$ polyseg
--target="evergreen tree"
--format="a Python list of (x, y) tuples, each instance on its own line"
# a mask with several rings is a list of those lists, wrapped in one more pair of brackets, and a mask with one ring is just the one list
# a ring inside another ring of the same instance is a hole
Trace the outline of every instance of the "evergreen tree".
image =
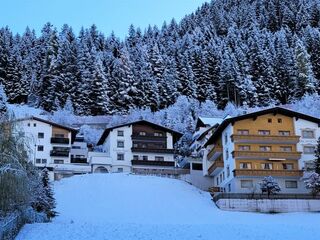
[(0, 119), (2, 119), (6, 114), (8, 110), (7, 109), (7, 97), (5, 93), (3, 85), (0, 85)]
[(260, 188), (263, 194), (263, 192), (266, 192), (269, 198), (270, 194), (271, 195), (275, 194), (281, 191), (281, 189), (278, 184), (273, 177), (269, 176), (267, 177), (265, 177), (260, 184)]

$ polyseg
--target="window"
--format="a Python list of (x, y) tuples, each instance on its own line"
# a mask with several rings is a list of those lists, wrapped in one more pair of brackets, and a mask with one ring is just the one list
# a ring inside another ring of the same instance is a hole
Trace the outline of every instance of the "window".
[(268, 120), (268, 123), (272, 123), (272, 119), (270, 117)]
[(271, 146), (259, 146), (259, 150), (262, 151), (271, 151)]
[(64, 164), (64, 160), (55, 159), (54, 162), (54, 164)]
[(30, 127), (30, 123), (26, 124), (29, 126), (27, 127)]
[(292, 152), (292, 147), (290, 146), (280, 146), (280, 151), (285, 152)]
[(42, 164), (46, 164), (47, 163), (47, 159), (42, 159)]
[(124, 131), (122, 130), (118, 130), (117, 132), (117, 136), (124, 136)]
[(117, 141), (117, 147), (120, 148), (124, 148), (124, 141)]
[(285, 181), (285, 187), (288, 188), (297, 188), (298, 186), (297, 181)]
[(147, 161), (148, 160), (148, 156), (143, 156), (143, 160)]
[(240, 165), (240, 169), (251, 169), (251, 163), (243, 162), (241, 162)]
[(224, 136), (225, 138), (225, 143), (228, 143), (228, 136), (226, 132)]
[(267, 170), (272, 170), (272, 163), (262, 163), (261, 166), (262, 169)]
[(139, 160), (139, 156), (137, 155), (133, 155), (133, 160)]
[(286, 170), (293, 170), (293, 164), (289, 163), (283, 163), (282, 166), (283, 164), (283, 169)]
[(216, 180), (216, 184), (219, 185), (219, 177), (217, 177)]
[(199, 163), (192, 163), (192, 170), (203, 170), (203, 165)]
[(142, 136), (146, 136), (146, 132), (139, 132), (139, 135)]
[(290, 131), (280, 131), (278, 132), (280, 136), (289, 136), (290, 135)]
[(226, 159), (230, 158), (229, 157), (229, 152), (227, 148), (226, 150)]
[(227, 173), (227, 179), (230, 175), (230, 169), (229, 164), (226, 169)]
[(278, 123), (282, 123), (282, 119), (280, 118), (278, 118)]
[(312, 130), (302, 130), (302, 137), (305, 138), (314, 138), (315, 136), (314, 135), (314, 131)]
[(44, 146), (42, 145), (38, 145), (37, 148), (38, 151), (44, 151)]
[(162, 156), (155, 156), (155, 160), (158, 161), (164, 161), (164, 157)]
[(313, 161), (305, 161), (304, 163), (304, 167), (305, 169), (303, 170), (310, 171), (314, 171), (315, 167), (315, 165)]
[(34, 123), (33, 126), (36, 127), (36, 123)]
[(223, 178), (223, 182), (225, 179), (225, 174), (224, 170), (222, 174)]
[(241, 180), (241, 188), (252, 188), (253, 186), (253, 181), (251, 180)]
[(138, 144), (137, 143), (133, 143), (133, 147), (136, 148), (138, 148)]
[(315, 146), (304, 146), (303, 149), (303, 153), (306, 154), (315, 154)]
[(249, 130), (241, 129), (240, 129), (236, 131), (238, 132), (237, 133), (240, 135), (249, 135)]
[(44, 138), (44, 133), (43, 132), (39, 132), (38, 134), (38, 138)]
[(72, 149), (81, 149), (81, 147), (79, 146), (72, 146)]
[(124, 159), (124, 154), (122, 153), (118, 153), (117, 156), (117, 160), (123, 161)]
[(41, 159), (36, 159), (36, 163), (39, 164), (41, 163)]
[(147, 145), (146, 144), (142, 144), (141, 147), (143, 148), (147, 148)]
[(123, 168), (119, 168), (116, 170), (120, 173), (123, 172)]
[(220, 176), (220, 184), (222, 181), (222, 174), (220, 174), (219, 178)]
[(238, 151), (249, 151), (250, 150), (250, 146), (248, 145), (239, 145), (238, 149), (240, 150)]
[(163, 136), (163, 133), (159, 132), (155, 132), (154, 135), (154, 136), (161, 137)]
[(231, 184), (228, 184), (228, 192), (231, 192)]
[(258, 130), (258, 134), (261, 135), (270, 135), (270, 130)]

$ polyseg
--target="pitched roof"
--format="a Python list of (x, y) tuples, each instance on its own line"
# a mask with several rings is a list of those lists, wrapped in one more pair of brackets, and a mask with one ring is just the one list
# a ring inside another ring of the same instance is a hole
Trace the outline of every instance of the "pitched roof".
[(223, 118), (205, 117), (203, 117), (199, 116), (197, 120), (196, 126), (197, 128), (201, 127), (205, 127), (207, 125), (212, 126), (216, 124), (220, 124), (223, 120)]
[(102, 135), (97, 144), (98, 145), (102, 145), (109, 134), (112, 130), (120, 127), (127, 126), (135, 124), (144, 124), (149, 125), (154, 127), (159, 128), (167, 132), (171, 132), (172, 133), (174, 137), (179, 138), (184, 134), (181, 133), (166, 127), (150, 122), (146, 120), (139, 120), (135, 121), (110, 127), (105, 129)]
[(213, 134), (204, 145), (204, 147), (208, 146), (211, 142), (212, 143), (218, 139), (225, 128), (231, 123), (233, 123), (237, 121), (246, 119), (251, 118), (255, 118), (259, 116), (272, 113), (273, 114), (280, 114), (291, 117), (294, 117), (317, 123), (320, 128), (320, 119), (315, 117), (298, 112), (286, 108), (280, 107), (272, 107), (274, 108), (270, 108), (259, 111), (254, 112), (238, 116), (225, 119), (218, 127)]
[(54, 122), (37, 117), (33, 116), (28, 117), (24, 118), (16, 119), (16, 121), (33, 120), (45, 123), (56, 127), (61, 128), (66, 130), (71, 131), (72, 138), (72, 142), (73, 142), (75, 138), (78, 131), (78, 130), (73, 128), (62, 125)]

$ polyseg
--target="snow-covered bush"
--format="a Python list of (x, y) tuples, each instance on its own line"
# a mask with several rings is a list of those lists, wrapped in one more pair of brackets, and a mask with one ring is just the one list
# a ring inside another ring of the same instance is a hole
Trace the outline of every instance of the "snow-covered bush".
[(268, 197), (273, 194), (275, 194), (281, 191), (281, 189), (279, 185), (272, 176), (268, 176), (263, 179), (262, 182), (259, 183), (262, 193), (266, 192), (268, 196)]
[(306, 188), (311, 190), (312, 195), (314, 195), (314, 196), (320, 193), (320, 175), (317, 173), (312, 173), (309, 177), (305, 182), (306, 186)]

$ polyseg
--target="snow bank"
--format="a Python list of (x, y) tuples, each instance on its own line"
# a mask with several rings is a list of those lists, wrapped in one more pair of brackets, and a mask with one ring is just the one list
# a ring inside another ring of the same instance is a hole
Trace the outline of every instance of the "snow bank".
[(320, 214), (312, 213), (279, 214), (273, 215), (253, 213), (233, 212), (220, 211), (213, 203), (209, 194), (179, 180), (156, 177), (121, 174), (95, 174), (78, 176), (62, 180), (55, 184), (57, 203), (57, 210), (61, 214), (51, 223), (26, 225), (18, 235), (17, 240), (49, 240), (57, 239), (61, 240), (104, 239), (130, 240), (135, 239), (166, 239), (217, 239), (221, 240), (228, 239), (266, 239), (270, 240), (277, 239), (302, 239), (311, 238), (315, 239), (320, 236), (318, 225), (313, 223), (320, 222)]

